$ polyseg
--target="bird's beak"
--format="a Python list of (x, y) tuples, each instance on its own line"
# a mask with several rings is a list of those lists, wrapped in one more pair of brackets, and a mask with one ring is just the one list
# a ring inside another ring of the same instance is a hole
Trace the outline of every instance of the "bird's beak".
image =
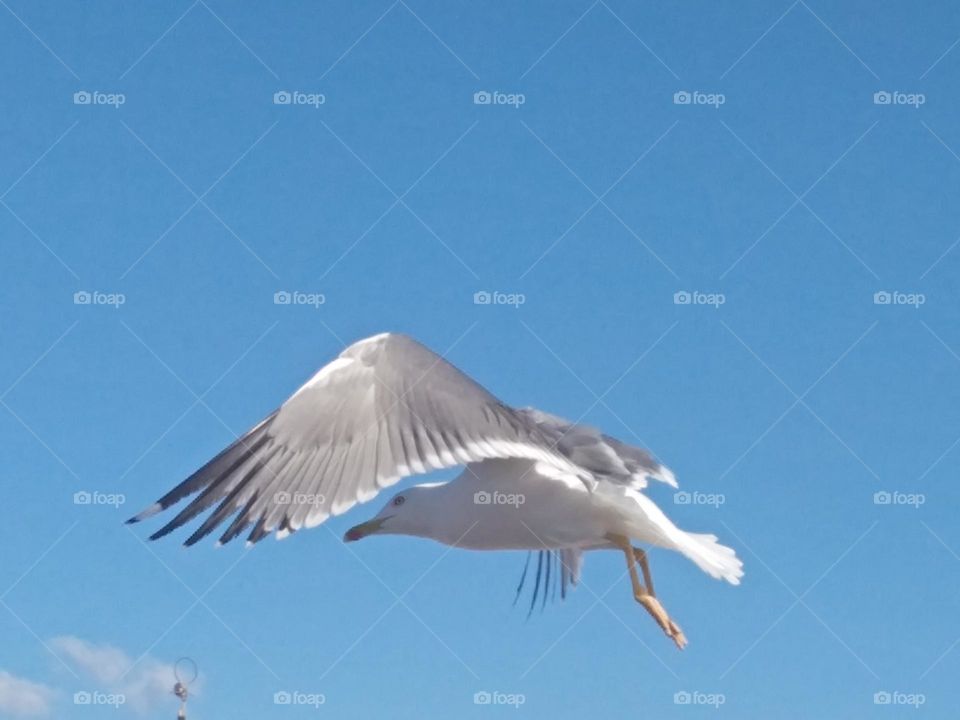
[(359, 540), (367, 536), (378, 532), (388, 518), (375, 518), (350, 528), (344, 535), (344, 542), (351, 542)]

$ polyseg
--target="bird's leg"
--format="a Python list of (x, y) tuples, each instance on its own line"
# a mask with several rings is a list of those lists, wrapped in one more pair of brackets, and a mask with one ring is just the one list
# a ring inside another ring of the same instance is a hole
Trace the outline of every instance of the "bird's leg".
[[(608, 535), (611, 542), (623, 551), (630, 576), (635, 600), (643, 606), (654, 619), (668, 637), (672, 639), (679, 649), (683, 649), (687, 643), (686, 639), (680, 629), (669, 617), (659, 602), (647, 588), (641, 583), (636, 569), (637, 561), (635, 550), (630, 543), (629, 538), (619, 535)], [(649, 569), (645, 565), (645, 559), (641, 564), (645, 577), (649, 581)]]
[[(643, 575), (647, 590), (652, 597), (656, 598), (654, 587), (646, 553), (643, 549), (633, 547), (633, 551), (636, 562), (640, 565)], [(671, 629), (667, 632), (676, 642), (678, 637), (685, 646), (686, 640), (679, 626), (671, 619), (666, 617)]]
[(646, 587), (650, 595), (656, 597), (651, 574), (649, 568), (646, 552), (639, 548), (633, 548), (634, 555), (637, 563), (640, 565), (643, 575)]

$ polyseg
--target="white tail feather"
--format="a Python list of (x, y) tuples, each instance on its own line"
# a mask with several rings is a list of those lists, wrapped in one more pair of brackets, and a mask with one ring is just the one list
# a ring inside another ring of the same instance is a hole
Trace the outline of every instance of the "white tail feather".
[(710, 534), (705, 534), (682, 532), (683, 538), (678, 549), (704, 571), (715, 578), (725, 580), (733, 585), (739, 585), (740, 579), (743, 575), (743, 565), (732, 548), (719, 544), (717, 536)]
[(743, 564), (737, 557), (734, 550), (719, 543), (716, 535), (687, 532), (677, 527), (652, 500), (639, 491), (628, 489), (621, 496), (614, 496), (615, 507), (622, 509), (624, 505), (615, 501), (625, 496), (633, 500), (639, 513), (630, 513), (623, 518), (629, 523), (630, 530), (627, 534), (634, 539), (681, 552), (705, 572), (715, 578), (725, 580), (734, 585), (738, 585), (743, 574)]

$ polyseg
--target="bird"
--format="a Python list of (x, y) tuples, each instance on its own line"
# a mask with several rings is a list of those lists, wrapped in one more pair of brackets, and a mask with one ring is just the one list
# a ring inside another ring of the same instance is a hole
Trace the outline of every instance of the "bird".
[(563, 594), (580, 581), (584, 553), (608, 549), (624, 556), (634, 597), (680, 650), (688, 643), (679, 625), (667, 614), (654, 591), (647, 551), (634, 543), (678, 551), (710, 576), (738, 586), (744, 567), (733, 549), (720, 544), (717, 536), (680, 530), (645, 493), (650, 480), (678, 488), (674, 474), (648, 451), (620, 441), (593, 428), (531, 407), (515, 408), (504, 403), (437, 353), (403, 333), (381, 333), (351, 344), (315, 374), (275, 410), (162, 497), (126, 522), (139, 523), (195, 495), (175, 516), (149, 537), (156, 541), (211, 509), (184, 544), (192, 546), (229, 520), (217, 544), (229, 543), (250, 528), (247, 544), (255, 544), (271, 533), (280, 539), (340, 515), (406, 477), (456, 467), (464, 468), (452, 481), (419, 483), (394, 494), (375, 516), (346, 530), (345, 543), (377, 535), (411, 535), (458, 548), (486, 551), (523, 550), (540, 552), (537, 584), (546, 557), (547, 574), (558, 560)]

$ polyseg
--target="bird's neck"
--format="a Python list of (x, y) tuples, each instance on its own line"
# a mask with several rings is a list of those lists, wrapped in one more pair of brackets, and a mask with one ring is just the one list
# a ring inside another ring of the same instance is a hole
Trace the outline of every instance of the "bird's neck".
[(422, 521), (405, 533), (439, 542), (446, 545), (455, 546), (470, 529), (471, 520), (466, 509), (472, 501), (472, 497), (468, 497), (456, 482), (448, 482), (418, 486), (419, 492), (418, 503), (421, 509), (420, 516)]

